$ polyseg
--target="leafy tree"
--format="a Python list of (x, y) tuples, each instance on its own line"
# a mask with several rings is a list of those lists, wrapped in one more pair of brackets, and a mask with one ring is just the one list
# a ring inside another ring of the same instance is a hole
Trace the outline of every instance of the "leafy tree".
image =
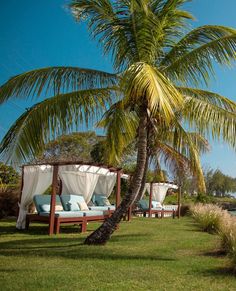
[(35, 70), (12, 78), (0, 88), (0, 101), (3, 102), (14, 96), (26, 98), (32, 95), (36, 97), (49, 92), (53, 96), (37, 104), (22, 115), (11, 128), (4, 138), (0, 149), (6, 159), (23, 160), (36, 155), (47, 141), (57, 135), (74, 129), (82, 122), (86, 123), (106, 113), (101, 122), (107, 133), (106, 147), (110, 154), (110, 161), (118, 160), (127, 146), (137, 137), (137, 162), (131, 185), (120, 205), (111, 217), (85, 240), (86, 244), (101, 244), (107, 241), (140, 190), (148, 163), (149, 145), (154, 137), (172, 132), (171, 142), (174, 150), (187, 158), (198, 179), (199, 189), (206, 190), (199, 158), (199, 148), (193, 137), (186, 131), (185, 126), (192, 128), (203, 137), (211, 135), (214, 139), (221, 138), (235, 148), (236, 114), (236, 104), (228, 99), (215, 93), (199, 89), (199, 85), (203, 84), (207, 85), (210, 77), (214, 72), (214, 62), (228, 66), (236, 57), (236, 30), (227, 27), (208, 25), (188, 30), (191, 14), (183, 10), (182, 5), (189, 0), (121, 0), (117, 1), (103, 0), (73, 0), (70, 6), (72, 12), (77, 21), (85, 21), (92, 36), (96, 37), (106, 53), (111, 53), (115, 73), (110, 73), (78, 68), (64, 67), (54, 67)]
[(96, 144), (100, 139), (104, 139), (104, 137), (98, 137), (95, 132), (89, 131), (91, 132), (83, 132), (73, 133), (68, 135), (64, 135), (60, 136), (56, 139), (46, 144), (41, 154), (40, 153), (35, 160), (44, 162), (49, 161), (84, 161), (91, 162), (93, 161), (90, 154)]
[(236, 179), (224, 174), (218, 169), (214, 171), (215, 170), (209, 169), (211, 170), (206, 171), (205, 176), (207, 189), (207, 193), (211, 194), (209, 195), (224, 196), (231, 192), (231, 193), (236, 191)]
[(19, 174), (17, 173), (13, 167), (3, 164), (5, 163), (0, 162), (0, 183), (5, 184), (17, 184), (19, 181)]

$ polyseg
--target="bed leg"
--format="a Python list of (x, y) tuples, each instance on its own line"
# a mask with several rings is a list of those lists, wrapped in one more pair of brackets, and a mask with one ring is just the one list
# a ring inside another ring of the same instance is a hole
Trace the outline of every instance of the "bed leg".
[(81, 232), (86, 232), (87, 226), (87, 221), (84, 219), (81, 225)]
[(161, 218), (164, 218), (164, 209), (162, 209), (161, 214)]
[(26, 224), (25, 227), (27, 231), (29, 228), (30, 221), (29, 216), (26, 216)]
[(55, 234), (59, 234), (60, 230), (60, 222), (59, 218), (55, 218)]

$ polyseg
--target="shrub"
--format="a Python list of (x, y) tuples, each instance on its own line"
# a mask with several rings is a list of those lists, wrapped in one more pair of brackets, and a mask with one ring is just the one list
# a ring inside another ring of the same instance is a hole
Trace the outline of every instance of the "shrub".
[(227, 252), (231, 252), (233, 249), (236, 242), (236, 222), (234, 218), (233, 217), (229, 217), (227, 220), (226, 218), (220, 229), (219, 234), (221, 238), (221, 243), (222, 249), (226, 251)]
[(225, 217), (229, 217), (229, 216), (228, 212), (215, 205), (209, 204), (204, 205), (200, 203), (193, 205), (190, 207), (190, 211), (193, 217), (198, 223), (203, 231), (206, 231), (210, 233), (216, 233), (220, 231), (221, 227), (221, 226), (224, 222)]
[(8, 188), (3, 191), (0, 191), (0, 218), (3, 218), (9, 216), (16, 216), (18, 211), (19, 192), (19, 189), (17, 188), (14, 189)]
[(204, 205), (199, 203), (190, 207), (190, 211), (194, 219), (198, 222), (200, 226), (203, 230), (211, 233), (215, 232), (219, 234), (221, 239), (221, 246), (223, 250), (227, 253), (232, 262), (234, 268), (236, 271), (236, 217), (231, 216), (226, 210), (222, 210), (221, 208), (215, 205), (210, 204)]
[(221, 226), (219, 233), (221, 240), (221, 245), (222, 249), (228, 253), (230, 258), (231, 259), (235, 269), (236, 269), (236, 218), (232, 216), (230, 216), (225, 219), (223, 224)]
[(212, 197), (203, 193), (198, 193), (195, 199), (195, 202), (200, 203), (206, 204), (207, 203), (212, 203), (213, 201), (212, 202)]

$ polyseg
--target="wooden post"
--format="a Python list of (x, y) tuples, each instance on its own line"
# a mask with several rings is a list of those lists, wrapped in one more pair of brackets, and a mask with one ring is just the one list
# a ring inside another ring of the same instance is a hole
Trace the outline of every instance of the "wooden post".
[(177, 213), (178, 217), (179, 218), (180, 218), (181, 210), (181, 186), (179, 186), (178, 197), (178, 215)]
[[(24, 183), (24, 166), (22, 166), (22, 170), (21, 183), (20, 193), (19, 200), (19, 205), (21, 202), (22, 194)], [(17, 214), (17, 219), (18, 221), (19, 213), (20, 209), (18, 205)]]
[(50, 211), (49, 228), (49, 235), (52, 235), (54, 231), (55, 214), (56, 198), (57, 183), (58, 175), (58, 165), (54, 165), (53, 170), (52, 187), (51, 201), (50, 206)]
[(118, 170), (117, 173), (116, 188), (116, 208), (119, 206), (120, 202), (121, 186), (121, 170)]
[(62, 180), (60, 178), (59, 183), (59, 197), (62, 193)]
[(128, 221), (131, 221), (132, 211), (132, 205), (131, 205), (128, 210)]
[(149, 218), (151, 218), (152, 214), (152, 202), (153, 188), (153, 182), (151, 182), (150, 185), (150, 189), (149, 204)]

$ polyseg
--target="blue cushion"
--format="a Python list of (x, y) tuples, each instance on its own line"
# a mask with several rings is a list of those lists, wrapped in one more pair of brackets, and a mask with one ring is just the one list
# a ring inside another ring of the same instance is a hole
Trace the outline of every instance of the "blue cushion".
[[(49, 205), (49, 207), (50, 207), (51, 199), (51, 195), (36, 195), (33, 197), (33, 201), (35, 205), (36, 209), (38, 213), (43, 212), (45, 212), (46, 211), (42, 209), (42, 205)], [(58, 195), (56, 195), (56, 203), (57, 205), (61, 205), (61, 203), (60, 199)], [(46, 209), (45, 207), (44, 209)], [(49, 209), (50, 212), (50, 208)]]
[(109, 206), (111, 205), (107, 197), (103, 195), (95, 194), (94, 196), (93, 194), (93, 198), (92, 200), (96, 206)]
[[(78, 203), (83, 202), (85, 202), (84, 197), (80, 195), (64, 194), (63, 193), (60, 197), (63, 208), (66, 211), (71, 211), (71, 209), (75, 209), (76, 208), (75, 204), (77, 204), (78, 208), (77, 212), (78, 211), (80, 210)], [(73, 207), (72, 205), (73, 203)]]
[(148, 210), (149, 208), (149, 202), (146, 200), (141, 200), (138, 202), (138, 206), (143, 210)]
[[(82, 211), (57, 211), (59, 212), (55, 212), (55, 217), (70, 217), (68, 218), (73, 217), (82, 217), (84, 216), (84, 212)], [(43, 212), (45, 213), (40, 213), (41, 216), (47, 216), (47, 217), (51, 214), (48, 212)]]
[(113, 210), (115, 210), (115, 206), (113, 205), (109, 205), (111, 206), (89, 206), (89, 209), (92, 210), (107, 211), (108, 209)]

